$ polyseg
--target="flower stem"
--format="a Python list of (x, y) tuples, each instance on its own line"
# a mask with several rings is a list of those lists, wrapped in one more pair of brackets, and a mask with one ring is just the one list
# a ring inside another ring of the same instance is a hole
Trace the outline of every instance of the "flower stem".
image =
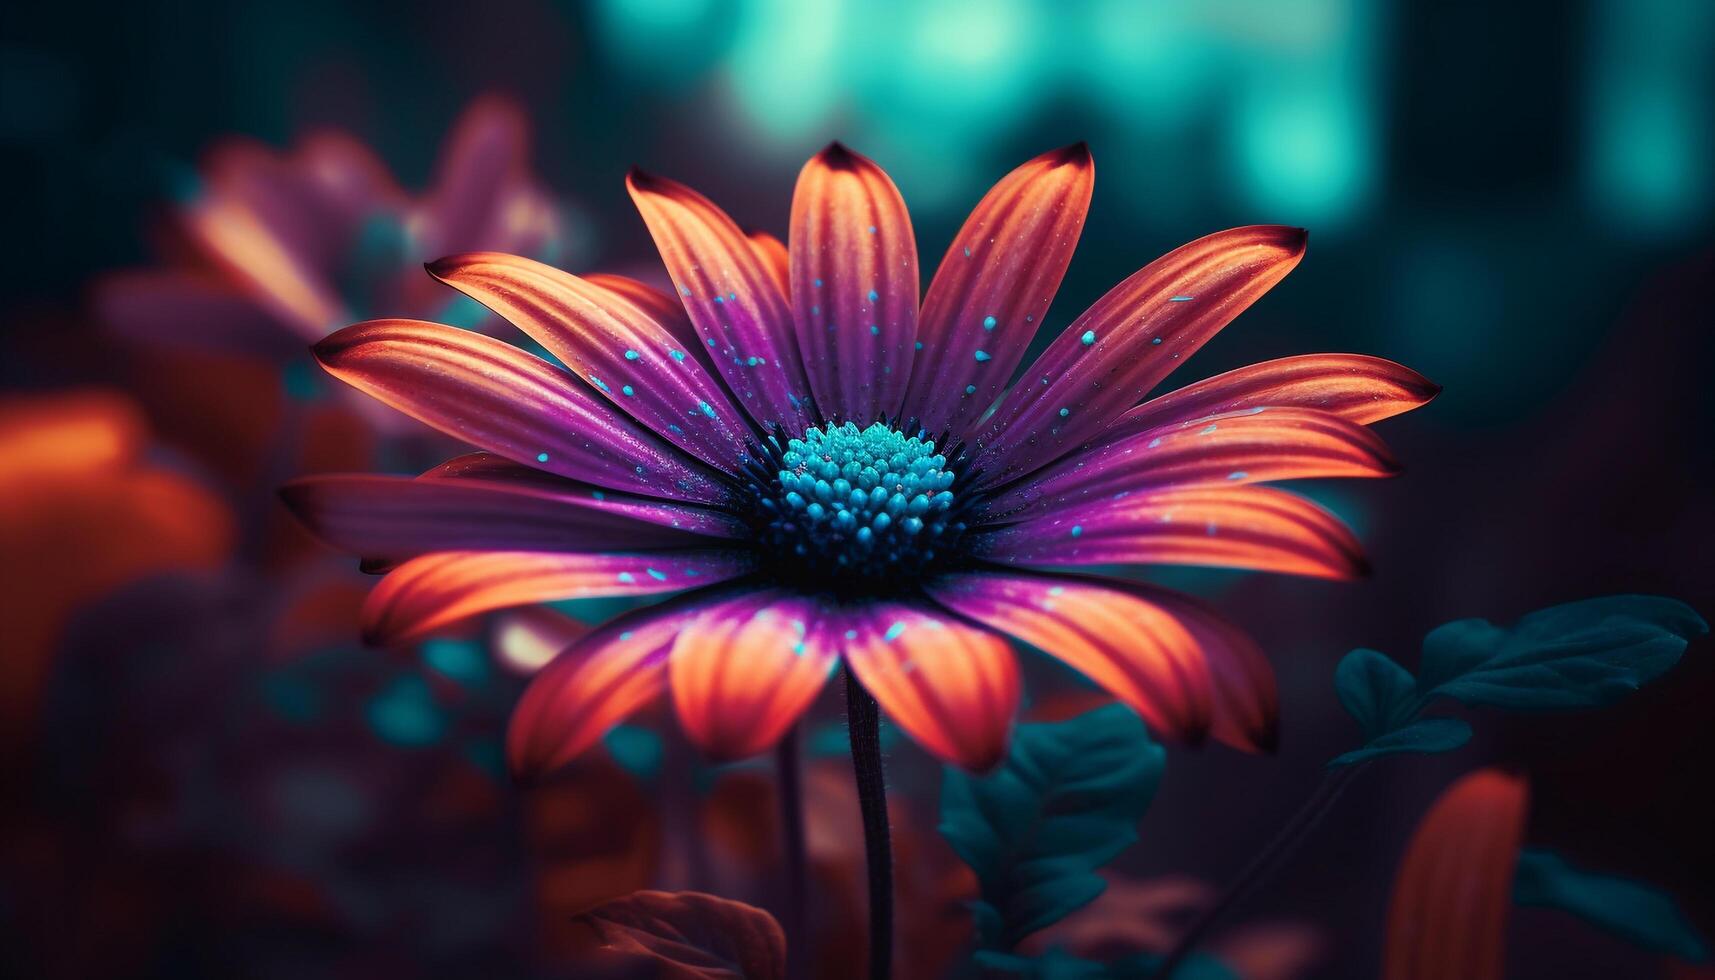
[(866, 690), (847, 665), (845, 669), (849, 737), (864, 833), (868, 883), (869, 921), (869, 977), (873, 980), (888, 980), (891, 974), (892, 940), (892, 866), (889, 825), (879, 738), (879, 708), (873, 696)]
[(809, 890), (798, 726), (793, 726), (780, 742), (777, 751), (778, 784), (777, 788), (786, 872), (786, 903), (783, 916), (783, 925), (787, 940), (787, 976), (792, 980), (801, 980), (808, 976), (809, 939), (807, 925), (809, 918)]
[(1330, 810), (1351, 780), (1366, 763), (1360, 763), (1325, 774), (1316, 789), (1262, 850), (1255, 855), (1217, 901), (1192, 924), (1158, 965), (1152, 975), (1159, 980), (1167, 980), (1207, 935), (1222, 915), (1237, 905), (1265, 881), (1310, 834)]

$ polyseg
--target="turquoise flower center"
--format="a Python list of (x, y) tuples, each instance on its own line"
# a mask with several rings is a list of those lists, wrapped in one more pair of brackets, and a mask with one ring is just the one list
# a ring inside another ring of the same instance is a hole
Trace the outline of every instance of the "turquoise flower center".
[(912, 436), (879, 422), (862, 429), (850, 422), (814, 428), (776, 448), (774, 480), (757, 495), (764, 522), (759, 541), (784, 580), (797, 580), (840, 590), (882, 591), (911, 583), (925, 570), (952, 555), (965, 528), (954, 488), (958, 475), (924, 433)]

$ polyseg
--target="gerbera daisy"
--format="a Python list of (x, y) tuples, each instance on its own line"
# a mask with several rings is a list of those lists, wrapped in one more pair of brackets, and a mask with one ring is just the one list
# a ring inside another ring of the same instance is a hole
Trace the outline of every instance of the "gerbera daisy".
[(434, 323), (385, 319), (350, 326), (316, 345), (317, 358), (335, 376), (479, 449), (417, 477), (324, 476), (289, 484), (286, 501), (325, 540), (389, 570), (366, 605), (371, 640), (402, 642), (487, 609), (574, 597), (682, 593), (593, 630), (536, 675), (513, 716), (508, 753), (517, 770), (535, 773), (567, 762), (629, 713), (667, 689), (685, 732), (713, 757), (746, 757), (774, 744), (809, 705), (837, 665), (918, 743), (938, 757), (980, 771), (1002, 757), (1021, 693), (1013, 638), (1060, 658), (1114, 694), (1168, 738), (1213, 737), (1252, 750), (1273, 739), (1274, 679), (1253, 643), (1198, 601), (1160, 588), (1076, 571), (1082, 566), (1217, 565), (1347, 579), (1364, 567), (1354, 535), (1314, 503), (1261, 484), (1290, 478), (1391, 475), (1397, 467), (1366, 424), (1424, 404), (1438, 389), (1401, 365), (1358, 355), (1315, 355), (1258, 363), (1143, 402), (1152, 387), (1299, 263), (1307, 239), (1302, 229), (1251, 225), (1199, 239), (1146, 266), (1098, 301), (1013, 380), (1068, 265), (1092, 196), (1093, 164), (1083, 144), (1033, 158), (993, 187), (957, 235), (920, 303), (918, 259), (908, 214), (894, 183), (875, 164), (835, 143), (805, 165), (793, 201), (789, 246), (742, 230), (710, 201), (683, 185), (633, 171), (627, 183), (671, 275), (677, 298), (619, 278), (590, 281), (511, 254), (461, 253), (430, 264), (430, 273), (508, 319), (561, 361), (556, 365), (501, 341)]

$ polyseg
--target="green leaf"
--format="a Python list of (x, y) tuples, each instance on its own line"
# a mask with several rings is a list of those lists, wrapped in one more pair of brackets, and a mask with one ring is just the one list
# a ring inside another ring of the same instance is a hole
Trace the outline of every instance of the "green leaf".
[(1444, 625), (1426, 636), (1419, 686), (1429, 696), (1448, 696), (1467, 704), (1519, 709), (1559, 709), (1593, 707), (1612, 703), (1668, 670), (1678, 660), (1690, 638), (1708, 631), (1703, 619), (1681, 602), (1659, 597), (1629, 595), (1607, 597), (1560, 605), (1528, 614), (1511, 630), (1500, 629), (1482, 620), (1463, 620)]
[(1415, 711), (1415, 681), (1410, 673), (1380, 652), (1361, 648), (1349, 652), (1340, 662), (1335, 671), (1336, 692), (1347, 711), (1362, 726), (1367, 737), (1372, 740), (1405, 724)]
[(1465, 744), (1472, 737), (1472, 728), (1463, 720), (1448, 718), (1433, 718), (1420, 720), (1374, 738), (1360, 748), (1345, 753), (1328, 762), (1328, 769), (1351, 765), (1384, 755), (1408, 753), (1417, 754), (1430, 754), (1449, 751)]
[(1007, 759), (996, 772), (980, 778), (950, 766), (944, 769), (939, 830), (978, 877), (981, 898), (972, 907), (984, 948), (1009, 951), (1025, 936), (1055, 922), (1096, 898), (1106, 885), (1094, 871), (1137, 839), (1135, 826), (1151, 802), (1164, 768), (1165, 751), (1151, 740), (1140, 718), (1122, 705), (1110, 705), (1062, 722), (1020, 724)]
[(1700, 962), (1707, 957), (1707, 948), (1668, 896), (1646, 885), (1626, 879), (1585, 872), (1572, 867), (1552, 851), (1526, 849), (1520, 852), (1515, 876), (1513, 897), (1516, 905), (1558, 908), (1572, 913), (1594, 925), (1646, 949)]

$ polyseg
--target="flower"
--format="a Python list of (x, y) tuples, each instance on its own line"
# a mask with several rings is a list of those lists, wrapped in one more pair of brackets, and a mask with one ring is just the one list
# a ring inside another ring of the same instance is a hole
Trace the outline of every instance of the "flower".
[(511, 103), (490, 96), (469, 106), (445, 142), (432, 187), (417, 199), (407, 195), (365, 145), (339, 132), (318, 132), (286, 154), (247, 140), (229, 140), (213, 149), (187, 197), (173, 209), (168, 236), (174, 246), (164, 267), (113, 274), (98, 287), (97, 304), (105, 320), (127, 335), (180, 346), (267, 355), (286, 361), (336, 328), (364, 316), (414, 313), (481, 327), (488, 316), (468, 303), (451, 303), (420, 274), (421, 262), (456, 250), (498, 249), (555, 260), (563, 237), (555, 204), (528, 167), (528, 130), (523, 116)]
[(1524, 779), (1495, 769), (1482, 769), (1466, 775), (1444, 791), (1418, 825), (1396, 874), (1388, 919), (1383, 975), (1389, 980), (1428, 980), (1445, 977), (1498, 980), (1505, 974), (1505, 924), (1513, 901), (1514, 877), (1530, 792)]
[(1424, 404), (1438, 389), (1405, 367), (1360, 355), (1316, 355), (1259, 363), (1138, 404), (1167, 374), (1300, 261), (1306, 233), (1274, 225), (1232, 229), (1183, 246), (1131, 276), (1080, 317), (1009, 387), (1068, 264), (1093, 191), (1093, 163), (1082, 144), (1035, 157), (993, 187), (957, 235), (922, 301), (910, 218), (892, 181), (872, 162), (835, 143), (805, 165), (793, 200), (790, 245), (741, 231), (718, 207), (683, 185), (633, 171), (627, 183), (673, 279), (679, 301), (623, 279), (588, 280), (508, 254), (458, 254), (431, 264), (431, 274), (511, 320), (567, 366), (563, 368), (497, 340), (430, 323), (388, 319), (354, 325), (317, 345), (317, 358), (337, 377), (481, 449), (416, 477), (325, 476), (285, 487), (286, 502), (326, 541), (391, 569), (365, 604), (370, 640), (400, 642), (485, 610), (570, 597), (683, 593), (597, 627), (538, 673), (512, 716), (509, 756), (526, 773), (559, 766), (665, 688), (687, 733), (714, 757), (742, 757), (768, 748), (791, 726), (841, 660), (904, 731), (937, 756), (980, 770), (1003, 756), (1021, 690), (1011, 636), (1056, 655), (1132, 707), (1166, 738), (1213, 737), (1252, 750), (1271, 743), (1275, 718), (1273, 674), (1253, 643), (1200, 602), (1160, 588), (1076, 571), (1080, 566), (1161, 563), (1235, 566), (1347, 579), (1363, 569), (1357, 541), (1336, 519), (1308, 501), (1258, 484), (1295, 477), (1387, 476), (1397, 467), (1366, 424)]

